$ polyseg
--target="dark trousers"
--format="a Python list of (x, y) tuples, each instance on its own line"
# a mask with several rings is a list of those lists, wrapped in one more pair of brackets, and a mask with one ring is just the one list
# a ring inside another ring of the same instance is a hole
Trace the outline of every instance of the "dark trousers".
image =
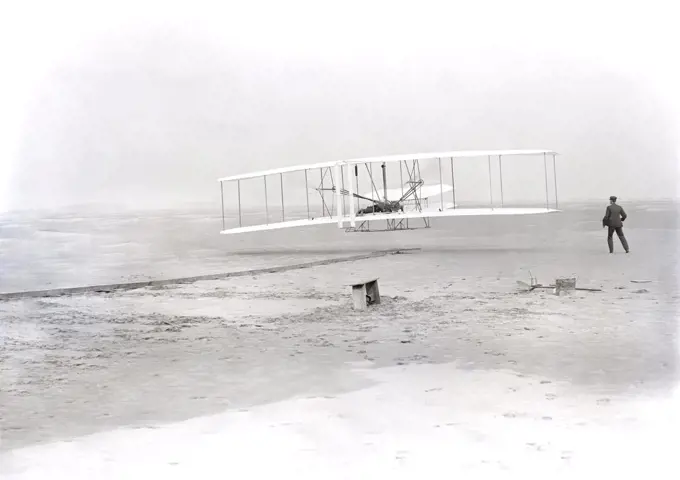
[(616, 227), (608, 226), (608, 236), (607, 240), (610, 253), (613, 253), (614, 248), (613, 237), (615, 231), (625, 251), (628, 252), (629, 248), (627, 241), (624, 235), (622, 227)]

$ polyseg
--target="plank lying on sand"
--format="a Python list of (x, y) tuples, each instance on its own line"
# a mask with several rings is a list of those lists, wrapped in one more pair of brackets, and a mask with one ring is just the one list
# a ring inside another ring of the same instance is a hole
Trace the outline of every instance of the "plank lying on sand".
[(41, 290), (0, 293), (0, 301), (24, 298), (49, 297), (90, 293), (108, 293), (120, 290), (130, 290), (148, 287), (154, 287), (168, 285), (192, 283), (197, 281), (226, 279), (225, 278), (272, 273), (276, 273), (293, 270), (361, 260), (412, 251), (420, 250), (420, 248), (403, 248), (378, 251), (365, 254), (349, 256), (281, 266), (231, 272), (170, 279), (88, 286), (75, 287)]

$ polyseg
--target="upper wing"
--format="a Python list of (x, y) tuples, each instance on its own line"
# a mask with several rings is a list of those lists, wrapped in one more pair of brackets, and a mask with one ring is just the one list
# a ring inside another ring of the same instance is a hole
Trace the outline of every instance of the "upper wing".
[(219, 178), (218, 181), (223, 182), (247, 179), (271, 175), (275, 175), (292, 172), (309, 170), (332, 167), (338, 164), (338, 162), (325, 162), (323, 163), (318, 163), (279, 168), (254, 172)]
[(550, 150), (529, 149), (525, 150), (480, 150), (458, 151), (449, 151), (373, 157), (359, 158), (337, 161), (307, 164), (248, 173), (225, 177), (218, 179), (221, 182), (252, 178), (268, 175), (274, 175), (283, 173), (332, 167), (336, 165), (345, 164), (355, 164), (379, 162), (393, 162), (415, 160), (424, 160), (440, 158), (464, 158), (498, 156), (513, 156), (522, 155), (526, 156), (543, 155), (557, 155), (557, 152)]
[(468, 158), (481, 157), (486, 158), (500, 156), (516, 156), (521, 155), (525, 156), (544, 155), (558, 155), (554, 150), (530, 149), (526, 150), (480, 150), (458, 151), (449, 151), (386, 156), (359, 158), (351, 159), (343, 161), (343, 163), (350, 164), (372, 163), (393, 162), (416, 160), (421, 160), (457, 158)]

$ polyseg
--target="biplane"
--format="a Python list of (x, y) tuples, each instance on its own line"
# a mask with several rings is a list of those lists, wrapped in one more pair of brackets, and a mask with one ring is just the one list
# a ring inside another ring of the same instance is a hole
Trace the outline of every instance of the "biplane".
[[(492, 150), (488, 151), (455, 151), (362, 158), (286, 167), (219, 178), (222, 204), (222, 234), (233, 234), (299, 227), (333, 224), (347, 232), (391, 231), (430, 226), (430, 219), (439, 217), (542, 214), (558, 212), (556, 161), (557, 152), (550, 150)], [(503, 157), (542, 157), (545, 186), (545, 205), (541, 207), (504, 207), (502, 163)], [(463, 208), (456, 202), (456, 177), (454, 161), (463, 158), (480, 158), (488, 161), (490, 205), (481, 207)], [(242, 198), (243, 190), (247, 182), (254, 182), (263, 187), (264, 211), (256, 224), (245, 225), (245, 220), (250, 217), (244, 212)], [(298, 175), (300, 183), (294, 189), (298, 195), (304, 191), (305, 200), (298, 204), (296, 209), (287, 208), (285, 202), (284, 175)], [(238, 222), (228, 225), (225, 210), (225, 184), (235, 187)], [(438, 182), (426, 183), (421, 173), (421, 165), (428, 161), (437, 163)], [(500, 179), (500, 203), (494, 203), (492, 180), (492, 159), (497, 160)], [(272, 185), (280, 190), (280, 215), (272, 215), (269, 201)], [(552, 207), (548, 186), (548, 161), (551, 157), (554, 183), (554, 198)], [(399, 179), (388, 188), (388, 169), (392, 170), (392, 176), (398, 175)], [(321, 202), (313, 207), (309, 197), (316, 193)], [(445, 183), (442, 165), (450, 176), (451, 183)], [(370, 228), (378, 222), (384, 222), (385, 228)], [(362, 182), (367, 184), (366, 191), (360, 188)], [(318, 186), (309, 185), (318, 178)], [(373, 174), (379, 167), (380, 175)]]

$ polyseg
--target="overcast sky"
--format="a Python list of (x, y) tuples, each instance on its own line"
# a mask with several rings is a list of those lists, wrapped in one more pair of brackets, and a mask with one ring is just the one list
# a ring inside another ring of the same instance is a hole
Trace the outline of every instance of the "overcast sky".
[(175, 2), (146, 0), (109, 2), (23, 1), (1, 7), (2, 79), (0, 99), (0, 210), (92, 203), (121, 203), (170, 207), (186, 201), (219, 201), (218, 177), (259, 169), (363, 156), (445, 150), (512, 148), (547, 148), (559, 151), (560, 197), (566, 200), (604, 198), (614, 193), (625, 199), (677, 197), (680, 190), (677, 71), (675, 14), (660, 7), (671, 2), (635, 2), (644, 8), (625, 2), (571, 1), (556, 9), (554, 2), (512, 1), (420, 2), (321, 1)]

